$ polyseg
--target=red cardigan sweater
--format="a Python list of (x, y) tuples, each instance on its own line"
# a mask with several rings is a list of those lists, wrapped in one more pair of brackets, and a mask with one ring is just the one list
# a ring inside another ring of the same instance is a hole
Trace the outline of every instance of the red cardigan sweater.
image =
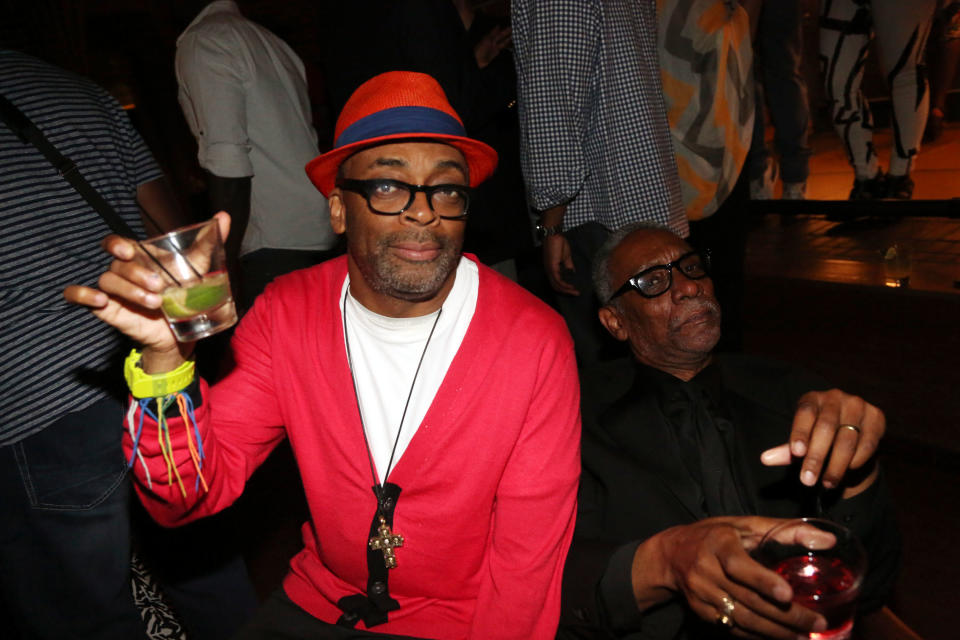
[[(571, 340), (560, 317), (529, 293), (480, 264), (479, 292), (475, 315), (428, 413), (388, 479), (402, 488), (394, 514), (394, 530), (406, 536), (403, 547), (397, 550), (398, 567), (389, 571), (390, 594), (401, 606), (372, 631), (433, 638), (520, 639), (553, 638), (559, 615), (562, 568), (573, 531), (579, 464), (579, 391)], [(163, 525), (181, 524), (225, 508), (236, 500), (252, 472), (284, 437), (289, 437), (300, 470), (311, 516), (303, 528), (304, 549), (293, 558), (283, 586), (289, 598), (317, 618), (333, 623), (341, 613), (335, 604), (342, 596), (365, 592), (367, 578), (366, 543), (375, 506), (370, 469), (345, 352), (339, 296), (346, 273), (346, 257), (278, 278), (263, 294), (237, 328), (232, 344), (236, 367), (211, 390), (201, 381), (202, 405), (196, 412), (206, 458), (202, 469), (210, 492), (192, 492), (195, 477), (181, 420), (169, 421), (178, 468), (188, 490), (187, 499), (167, 483), (167, 470), (157, 446), (156, 426), (147, 426), (139, 444), (154, 481), (148, 489), (142, 467), (136, 464), (137, 490), (150, 513)], [(133, 445), (128, 433), (123, 444), (129, 457)]]

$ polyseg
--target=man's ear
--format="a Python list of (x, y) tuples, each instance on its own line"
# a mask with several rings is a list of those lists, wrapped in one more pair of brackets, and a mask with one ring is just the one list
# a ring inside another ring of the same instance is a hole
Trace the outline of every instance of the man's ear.
[(343, 200), (343, 196), (342, 192), (339, 188), (335, 188), (328, 198), (328, 205), (329, 209), (331, 226), (334, 232), (339, 235), (346, 231), (346, 208)]
[(626, 341), (628, 338), (625, 321), (620, 311), (612, 306), (608, 305), (600, 308), (598, 312), (598, 316), (601, 323), (614, 338), (620, 341)]

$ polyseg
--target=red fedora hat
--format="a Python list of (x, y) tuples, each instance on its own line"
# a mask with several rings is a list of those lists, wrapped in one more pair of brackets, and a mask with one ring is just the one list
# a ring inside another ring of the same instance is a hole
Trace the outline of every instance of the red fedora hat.
[(497, 154), (494, 149), (482, 142), (468, 138), (461, 120), (449, 103), (439, 83), (429, 75), (414, 72), (394, 71), (375, 76), (356, 89), (347, 102), (337, 120), (333, 149), (315, 158), (306, 165), (306, 171), (313, 184), (327, 197), (334, 188), (335, 178), (340, 165), (351, 155), (365, 148), (388, 143), (394, 140), (422, 139), (443, 142), (460, 150), (467, 160), (470, 176), (470, 186), (477, 186), (491, 175), (497, 164)]

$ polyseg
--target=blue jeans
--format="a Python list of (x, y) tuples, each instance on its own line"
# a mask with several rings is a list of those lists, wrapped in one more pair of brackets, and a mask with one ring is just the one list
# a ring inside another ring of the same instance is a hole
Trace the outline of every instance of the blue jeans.
[[(0, 616), (3, 620), (2, 638), (67, 640), (80, 639), (101, 640), (146, 638), (145, 627), (132, 598), (130, 576), (131, 538), (131, 489), (120, 441), (125, 408), (119, 401), (109, 397), (81, 411), (68, 414), (40, 432), (0, 449)], [(188, 631), (198, 638), (227, 638), (252, 612), (257, 602), (239, 557), (211, 568), (193, 561), (206, 556), (212, 542), (195, 537), (192, 554), (176, 556), (168, 552), (170, 563), (181, 559), (202, 569), (202, 575), (183, 576), (182, 585), (163, 583), (163, 589)], [(168, 546), (151, 537), (144, 551), (158, 568), (167, 561), (157, 558)], [(201, 602), (196, 585), (203, 585), (208, 596)], [(161, 537), (170, 533), (151, 523)], [(189, 526), (176, 532), (188, 536)]]
[(119, 402), (107, 398), (80, 412), (68, 414), (42, 431), (0, 450), (0, 599), (7, 618), (13, 622), (12, 637), (47, 639), (100, 638), (145, 638), (144, 627), (131, 597), (129, 574), (130, 552), (129, 485), (121, 448), (120, 427), (124, 411)]

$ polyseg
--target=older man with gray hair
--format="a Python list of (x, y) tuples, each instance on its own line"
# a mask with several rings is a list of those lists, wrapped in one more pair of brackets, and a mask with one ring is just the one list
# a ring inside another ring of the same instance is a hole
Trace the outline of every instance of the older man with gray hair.
[(848, 395), (791, 366), (749, 355), (716, 355), (713, 351), (720, 336), (720, 315), (707, 260), (668, 228), (636, 223), (613, 234), (595, 259), (595, 287), (601, 299), (600, 321), (613, 337), (629, 344), (635, 363), (633, 387), (592, 421), (584, 411), (583, 467), (576, 538), (567, 563), (564, 582), (565, 612), (560, 636), (616, 637), (635, 638), (706, 638), (733, 635), (790, 638), (826, 628), (823, 616), (792, 602), (792, 590), (784, 579), (751, 559), (749, 552), (778, 519), (817, 515), (845, 524), (863, 540), (871, 558), (860, 610), (879, 606), (893, 583), (900, 541), (874, 455), (886, 425), (880, 410), (856, 396)]

